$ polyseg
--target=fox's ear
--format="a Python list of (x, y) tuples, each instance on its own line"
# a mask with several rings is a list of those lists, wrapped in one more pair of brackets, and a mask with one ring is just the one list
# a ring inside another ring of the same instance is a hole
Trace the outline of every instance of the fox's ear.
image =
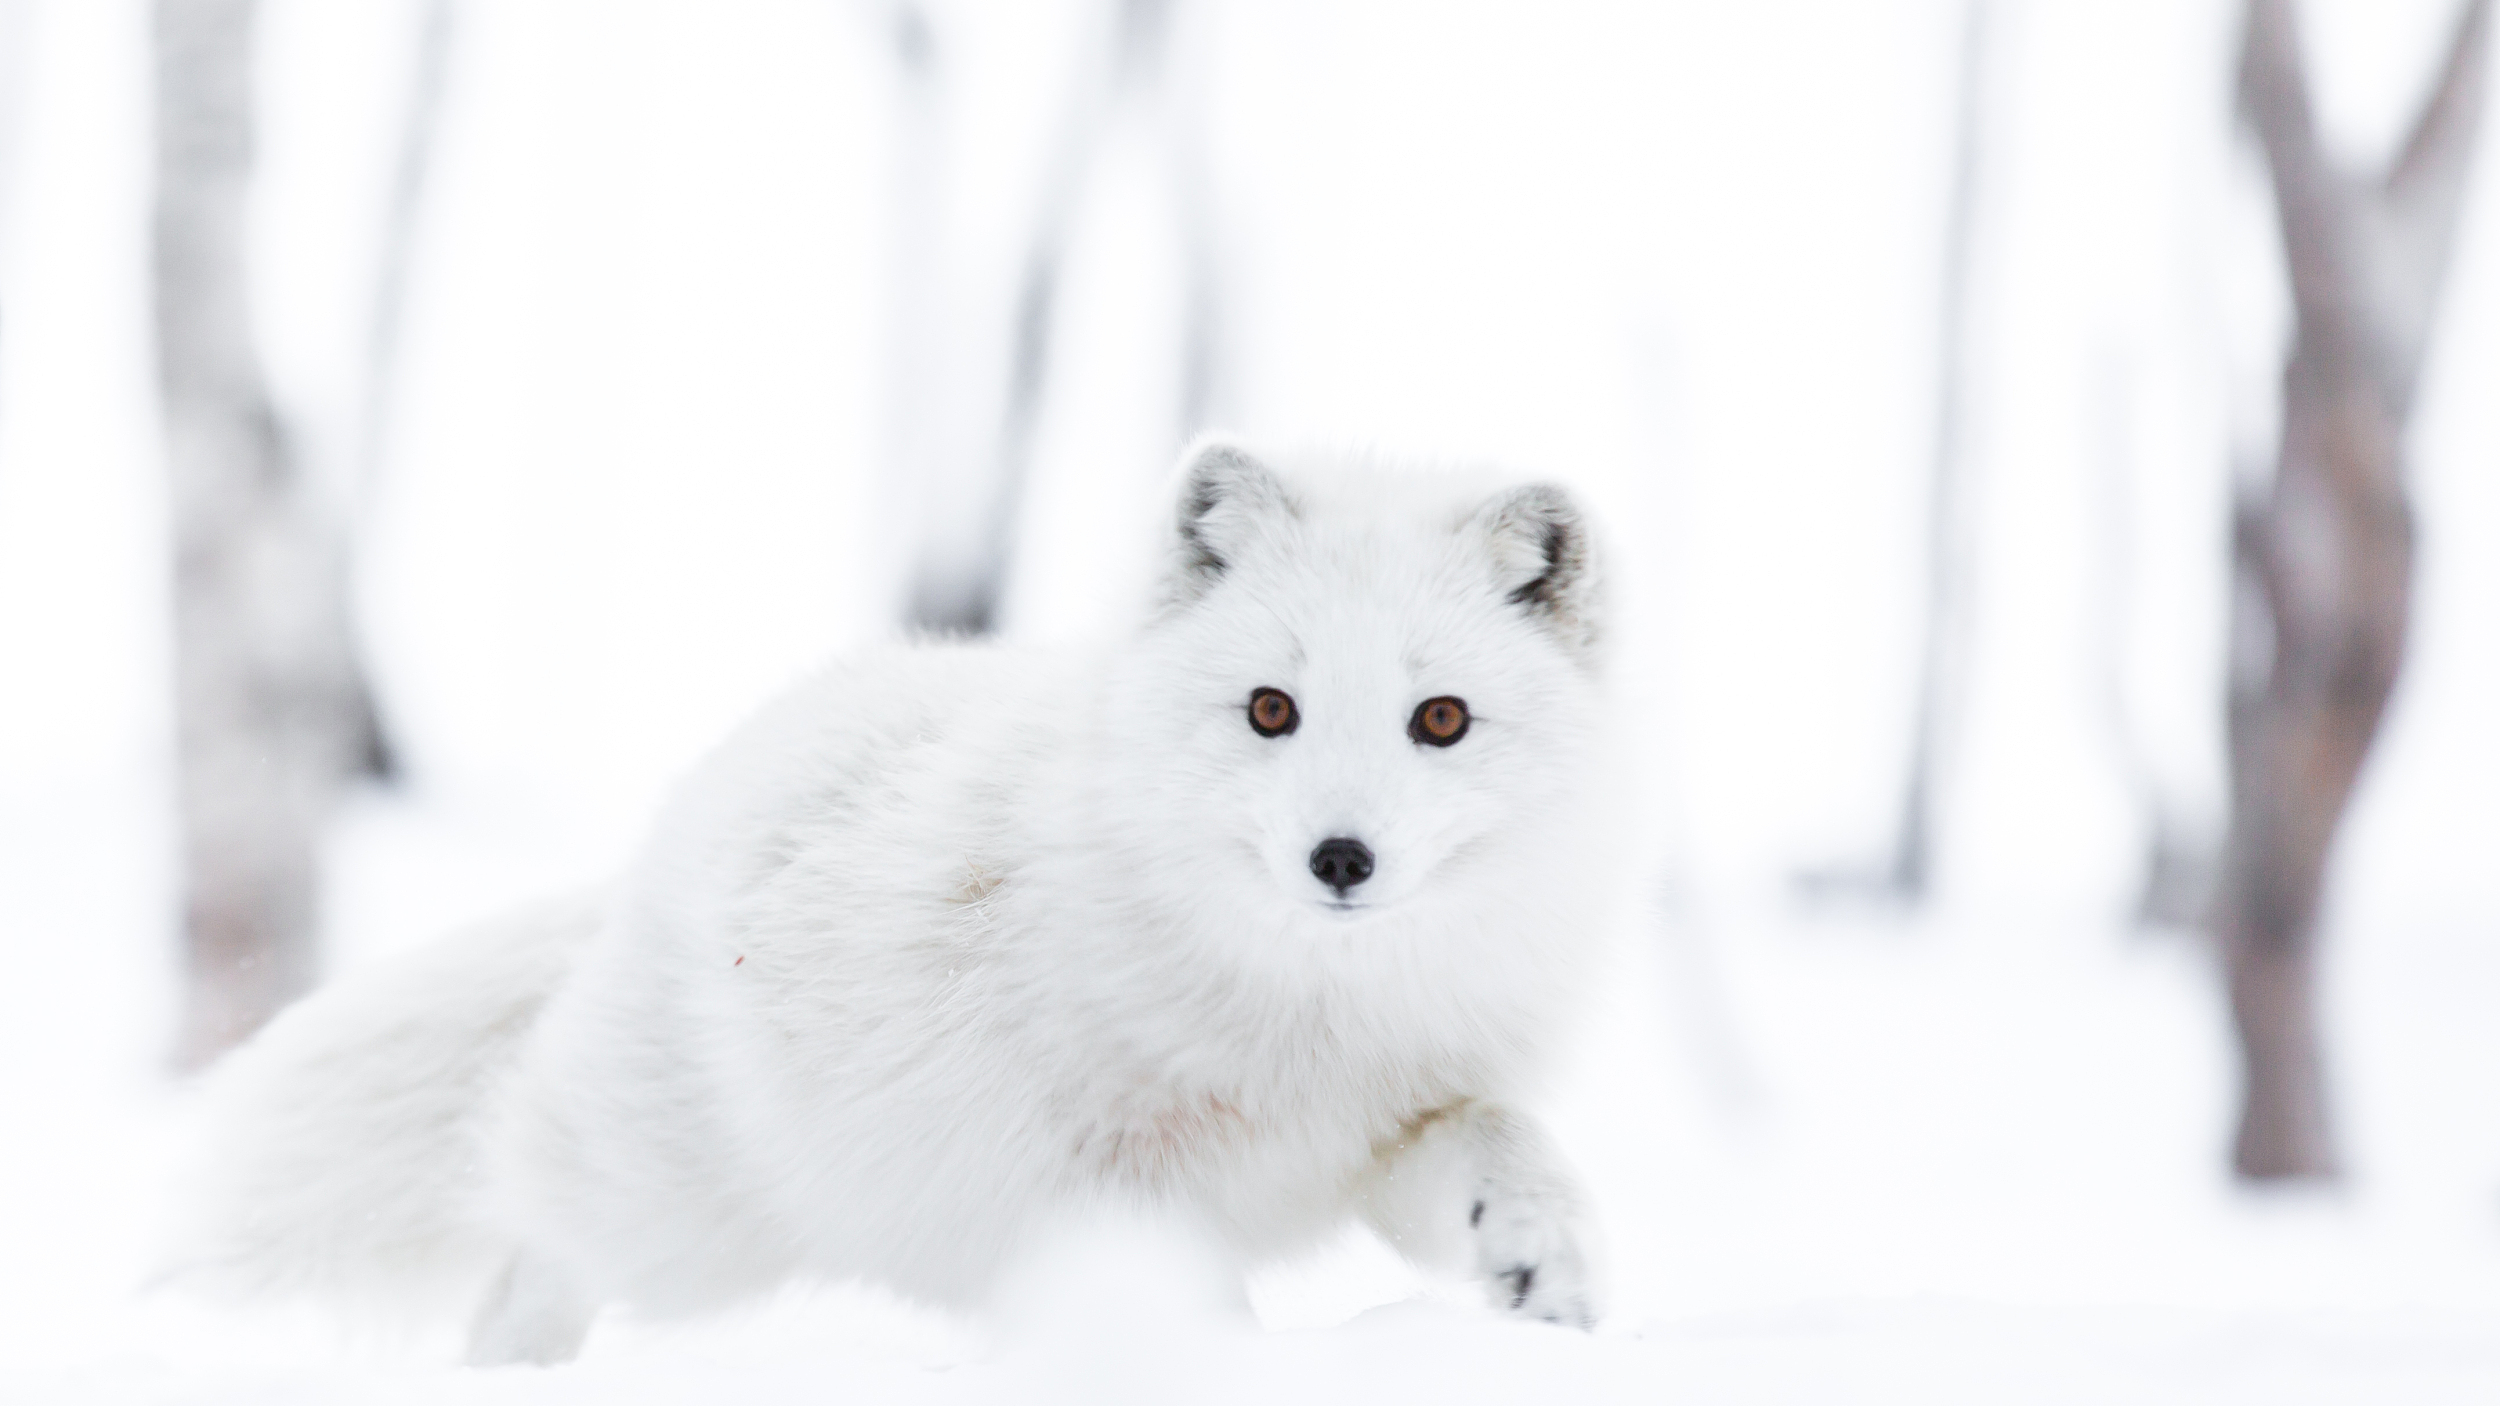
[(1494, 564), (1496, 584), (1508, 600), (1542, 620), (1573, 651), (1592, 655), (1600, 638), (1602, 602), (1590, 524), (1575, 500), (1559, 486), (1534, 484), (1505, 491), (1481, 506), (1469, 520), (1465, 530), (1483, 535)]
[(1299, 507), (1276, 474), (1235, 441), (1217, 437), (1201, 437), (1183, 455), (1177, 502), (1175, 552), (1170, 593), (1175, 600), (1191, 599), (1209, 589), (1271, 526), (1298, 516)]

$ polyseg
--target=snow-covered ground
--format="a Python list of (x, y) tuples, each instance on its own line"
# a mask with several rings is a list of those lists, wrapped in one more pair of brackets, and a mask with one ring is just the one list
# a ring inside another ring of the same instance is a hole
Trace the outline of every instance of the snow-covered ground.
[[(1080, 1246), (1000, 1324), (967, 1326), (834, 1289), (702, 1325), (603, 1324), (571, 1367), (463, 1372), (443, 1339), (377, 1340), (144, 1291), (156, 1217), (191, 1115), (164, 1071), (173, 951), (163, 505), (149, 396), (144, 293), (144, 3), (39, 3), (0, 239), (0, 1401), (1429, 1400), (2500, 1401), (2500, 904), (2500, 774), (2500, 407), (2500, 142), (2486, 142), (2414, 443), (2425, 556), (2410, 671), (2346, 832), (2332, 901), (2329, 1042), (2352, 1177), (2337, 1194), (2252, 1198), (2222, 1174), (2233, 1074), (2214, 978), (2194, 938), (2122, 929), (2140, 841), (2111, 720), (2187, 800), (2214, 787), (2223, 474), (2247, 384), (2265, 385), (2268, 253), (2233, 175), (2225, 117), (2231, 5), (2040, 0), (2003, 6), (1979, 240), (1972, 685), (1947, 790), (1941, 900), (1920, 917), (1794, 906), (1795, 870), (1875, 850), (1896, 790), (1913, 643), (1936, 254), (1958, 3), (1429, 6), (1301, 0), (1204, 6), (1188, 41), (1235, 296), (1225, 417), (1258, 433), (1340, 433), (1504, 456), (1579, 480), (1607, 505), (1623, 567), (1628, 703), (1649, 712), (1657, 883), (1552, 1110), (1605, 1215), (1615, 1308), (1594, 1337), (1504, 1322), (1360, 1242), (1254, 1285), (1259, 1330), (1213, 1309), (1185, 1246)], [(820, 0), (472, 0), (461, 34), (392, 444), (365, 521), (359, 602), (413, 783), (351, 803), (335, 839), (327, 926), (339, 970), (616, 861), (670, 773), (782, 677), (885, 626), (900, 584), (877, 466), (890, 81), (861, 14)], [(402, 1), (270, 0), (263, 315), (281, 391), (318, 456), (352, 441), (372, 152), (387, 147)], [(1142, 550), (1093, 515), (1144, 515), (1165, 406), (1135, 404), (1171, 329), (1148, 167), (1115, 149), (1077, 227), (1060, 382), (1044, 425), (1010, 620), (1025, 634), (1071, 633), (1106, 614)], [(2329, 123), (2356, 152), (2384, 151), (2445, 20), (2433, 0), (2307, 0)], [(981, 161), (1003, 163), (1057, 113), (1046, 62), (994, 37), (962, 120)], [(1088, 10), (1066, 3), (938, 8), (1020, 43)]]
[[(2337, 1038), (2359, 1174), (2336, 1197), (2247, 1198), (2220, 1174), (2228, 1069), (2211, 975), (2184, 941), (2126, 939), (2104, 923), (1972, 911), (1917, 924), (1761, 912), (1686, 920), (1639, 936), (1553, 1112), (1599, 1198), (1614, 1289), (1613, 1314), (1594, 1337), (1500, 1320), (1461, 1286), (1423, 1282), (1375, 1245), (1354, 1242), (1252, 1286), (1264, 1330), (1190, 1305), (1211, 1296), (1184, 1249), (1119, 1244), (1069, 1252), (1000, 1325), (955, 1324), (850, 1290), (797, 1295), (721, 1322), (601, 1325), (582, 1361), (560, 1369), (460, 1370), (449, 1337), (360, 1337), (284, 1311), (229, 1311), (146, 1290), (154, 1210), (175, 1169), (189, 1107), (152, 1067), (167, 1001), (149, 946), (163, 875), (132, 875), (131, 839), (152, 799), (129, 785), (45, 798), (12, 789), (0, 814), (13, 941), (0, 1012), (0, 1086), (13, 1133), (0, 1224), (0, 1399), (62, 1402), (567, 1401), (1487, 1400), (2481, 1402), (2500, 1392), (2500, 1152), (2482, 1071), (2500, 1067), (2500, 956), (2477, 933), (2392, 929), (2339, 961)], [(530, 824), (377, 800), (362, 807), (342, 846), (344, 916), (417, 925), (526, 876), (512, 854)]]

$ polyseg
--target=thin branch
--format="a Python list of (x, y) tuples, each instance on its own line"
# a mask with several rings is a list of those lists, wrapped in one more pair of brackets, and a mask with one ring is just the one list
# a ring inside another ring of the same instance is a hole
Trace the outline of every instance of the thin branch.
[(996, 452), (995, 488), (988, 505), (982, 546), (989, 576), (976, 629), (991, 629), (1015, 548), (1014, 534), (1030, 475), (1034, 441), (1047, 388), (1070, 230), (1117, 107), (1156, 86), (1165, 62), (1175, 0), (1119, 0), (1113, 40), (1114, 52), (1107, 92), (1084, 83), (1057, 154), (1027, 254), (1015, 309), (1010, 380)]
[(2433, 312), (2448, 269), (2488, 83), (2485, 56), (2491, 9), (2490, 0), (2469, 0), (2459, 18), (2436, 85), (2401, 152), (2387, 174), (2377, 212), (2384, 245), (2376, 261), (2388, 312), (2381, 329), (2387, 387), (2400, 406), (2409, 404), (2430, 333)]
[(2340, 181), (2320, 148), (2290, 0), (2250, 0), (2240, 76), (2240, 104), (2266, 153), (2295, 301), (2306, 317), (2323, 312), (2346, 313), (2353, 285), (2343, 201), (2338, 198)]
[(363, 420), (360, 429), (356, 486), (360, 498), (370, 495), (385, 445), (396, 381), (409, 283), (431, 174), (453, 41), (452, 0), (421, 0), (410, 80), (375, 267), (374, 299), (367, 330)]
[(2462, 185), (2461, 171), (2471, 154), (2486, 87), (2482, 57), (2491, 14), (2490, 0), (2469, 0), (2458, 19), (2435, 90), (2426, 101), (2410, 135), (2386, 179), (2386, 194), (2390, 204), (2402, 208), (2427, 199), (2451, 202)]

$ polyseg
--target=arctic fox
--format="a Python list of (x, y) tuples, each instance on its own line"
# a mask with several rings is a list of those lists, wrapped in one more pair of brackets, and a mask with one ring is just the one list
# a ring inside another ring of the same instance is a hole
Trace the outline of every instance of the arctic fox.
[(1512, 1104), (1560, 1033), (1595, 956), (1607, 892), (1599, 584), (1589, 523), (1563, 490), (1394, 472), (1351, 455), (1274, 455), (1204, 440), (1185, 455), (1159, 596), (1129, 639), (1092, 655), (943, 641), (894, 647), (828, 670), (761, 712), (680, 785), (641, 855), (612, 889), (517, 915), (316, 994), (233, 1057), (213, 1092), (208, 1168), (177, 1266), (244, 1287), (469, 1313), (473, 1362), (569, 1359), (604, 1304), (669, 1315), (714, 1308), (798, 1277), (868, 1281), (937, 1305), (978, 1307), (998, 1271), (1055, 1218), (1115, 1204), (1192, 1217), (1245, 1266), (1311, 1245), (1359, 1218), (1419, 1262), (1473, 1270), (1511, 1311), (1585, 1327), (1598, 1313), (1580, 1192), (1541, 1130)]

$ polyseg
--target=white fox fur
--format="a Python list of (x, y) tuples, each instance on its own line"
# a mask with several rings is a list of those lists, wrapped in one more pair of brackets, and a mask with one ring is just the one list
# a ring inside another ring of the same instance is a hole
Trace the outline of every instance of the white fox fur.
[[(639, 858), (610, 892), (520, 915), (324, 991), (285, 1014), (220, 1072), (204, 1190), (180, 1266), (251, 1288), (466, 1306), (475, 1361), (570, 1357), (600, 1305), (698, 1312), (802, 1276), (868, 1280), (941, 1305), (978, 1305), (1000, 1267), (1056, 1217), (1122, 1203), (1195, 1217), (1247, 1264), (1309, 1245), (1359, 1216), (1419, 1260), (1467, 1264), (1515, 1311), (1585, 1325), (1596, 1313), (1577, 1190), (1538, 1129), (1512, 1105), (1574, 1008), (1612, 892), (1603, 791), (1598, 585), (1588, 523), (1561, 490), (1393, 472), (1347, 456), (1274, 457), (1207, 441), (1186, 457), (1162, 598), (1130, 638), (1097, 654), (934, 642), (889, 648), (828, 670), (761, 712), (681, 784)], [(1324, 882), (1313, 849), (1336, 836), (1361, 841), (1373, 872), (1348, 888)], [(1423, 701), (1464, 699), (1466, 731), (1445, 747), (1409, 730)], [(1263, 736), (1247, 710), (1262, 687), (1291, 695), (1296, 726)]]

